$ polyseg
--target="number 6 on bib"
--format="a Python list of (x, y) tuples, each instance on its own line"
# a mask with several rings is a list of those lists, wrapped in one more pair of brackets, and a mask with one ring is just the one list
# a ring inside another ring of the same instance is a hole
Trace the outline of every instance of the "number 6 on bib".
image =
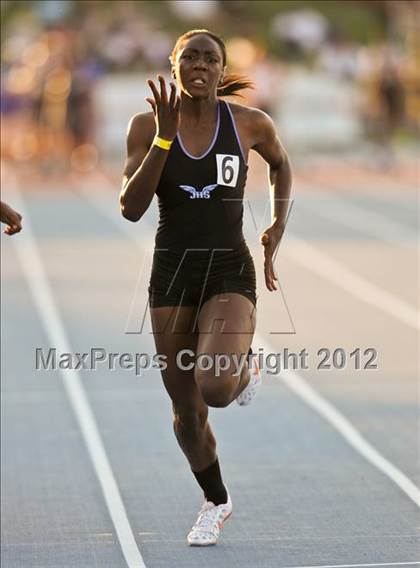
[(239, 171), (239, 156), (235, 155), (216, 154), (217, 166), (217, 184), (220, 185), (230, 187), (235, 187), (237, 182)]

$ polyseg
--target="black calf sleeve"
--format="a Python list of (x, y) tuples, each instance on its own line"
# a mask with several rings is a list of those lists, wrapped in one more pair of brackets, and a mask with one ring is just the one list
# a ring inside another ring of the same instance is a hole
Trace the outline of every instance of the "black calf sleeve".
[(203, 491), (207, 500), (213, 502), (216, 506), (227, 502), (228, 497), (227, 492), (222, 480), (218, 458), (216, 458), (216, 461), (205, 469), (201, 471), (193, 472), (196, 479)]

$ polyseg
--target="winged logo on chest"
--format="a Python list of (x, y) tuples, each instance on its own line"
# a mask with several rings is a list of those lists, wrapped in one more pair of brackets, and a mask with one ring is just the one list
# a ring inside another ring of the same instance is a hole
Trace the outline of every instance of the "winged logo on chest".
[(206, 186), (200, 191), (193, 187), (194, 186), (184, 185), (180, 185), (179, 187), (190, 194), (190, 199), (209, 199), (210, 197), (210, 193), (219, 185), (217, 184), (212, 184), (207, 186)]

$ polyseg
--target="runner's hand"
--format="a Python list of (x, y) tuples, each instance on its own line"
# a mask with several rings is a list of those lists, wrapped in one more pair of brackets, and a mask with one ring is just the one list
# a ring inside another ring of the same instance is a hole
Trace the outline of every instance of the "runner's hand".
[(21, 223), (22, 217), (21, 215), (4, 202), (1, 202), (1, 222), (6, 224), (8, 226), (4, 229), (4, 233), (10, 235), (10, 236), (21, 231), (22, 227)]
[(275, 281), (279, 281), (274, 270), (273, 259), (274, 254), (279, 244), (282, 234), (277, 228), (271, 226), (262, 233), (260, 237), (260, 242), (264, 248), (264, 270), (266, 286), (269, 291), (276, 291), (277, 289)]
[(172, 81), (170, 84), (170, 94), (168, 99), (166, 84), (164, 78), (160, 75), (157, 76), (160, 84), (160, 93), (152, 80), (147, 80), (148, 84), (151, 89), (153, 94), (153, 98), (146, 98), (147, 102), (152, 106), (156, 124), (156, 132), (159, 137), (168, 140), (173, 140), (177, 133), (180, 122), (180, 105), (181, 99), (176, 93), (176, 86)]

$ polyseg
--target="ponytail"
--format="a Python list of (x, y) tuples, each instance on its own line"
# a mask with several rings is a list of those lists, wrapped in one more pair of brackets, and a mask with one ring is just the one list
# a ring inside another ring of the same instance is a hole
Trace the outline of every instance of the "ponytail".
[(221, 82), (217, 88), (217, 96), (221, 97), (230, 96), (238, 96), (242, 97), (243, 95), (238, 92), (245, 89), (254, 89), (254, 82), (247, 77), (243, 75), (235, 74), (228, 74), (224, 76)]

